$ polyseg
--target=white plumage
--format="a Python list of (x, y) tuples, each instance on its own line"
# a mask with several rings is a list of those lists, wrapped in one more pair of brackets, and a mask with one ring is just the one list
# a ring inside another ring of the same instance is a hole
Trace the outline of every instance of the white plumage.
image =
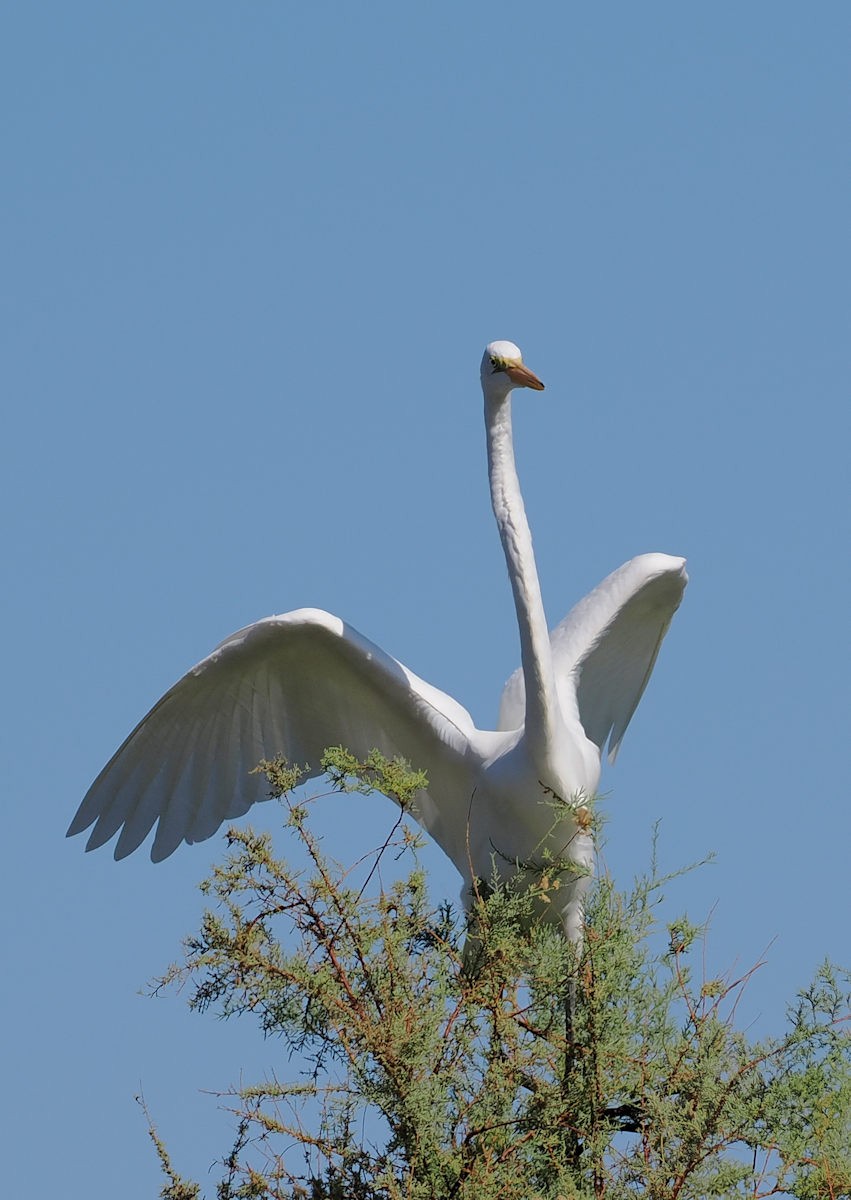
[[(605, 579), (549, 635), (513, 456), (510, 397), (516, 387), (544, 388), (511, 342), (489, 344), (481, 364), (492, 500), (514, 594), (521, 642), (521, 666), (503, 690), (498, 731), (478, 730), (461, 704), (421, 679), (337, 617), (314, 608), (268, 617), (233, 634), (173, 686), (133, 731), (90, 787), (67, 833), (76, 834), (94, 824), (86, 849), (98, 848), (117, 834), (116, 859), (135, 851), (158, 822), (150, 857), (157, 861), (171, 854), (180, 843), (208, 839), (225, 820), (239, 817), (269, 792), (265, 776), (250, 773), (260, 759), (280, 754), (316, 773), (323, 749), (339, 743), (361, 758), (375, 747), (427, 771), (429, 787), (418, 796), (413, 815), (453, 862), (464, 880), (462, 896), (468, 900), (473, 877), (491, 878), (494, 864), (508, 875), (511, 863), (542, 861), (548, 853), (576, 867), (574, 880), (565, 879), (548, 910), (573, 941), (581, 937), (582, 905), (593, 865), (593, 842), (583, 807), (596, 795), (605, 744), (612, 760), (645, 687), (664, 636), (687, 581), (684, 559), (651, 553), (634, 558)], [(565, 802), (554, 811), (553, 795)]]

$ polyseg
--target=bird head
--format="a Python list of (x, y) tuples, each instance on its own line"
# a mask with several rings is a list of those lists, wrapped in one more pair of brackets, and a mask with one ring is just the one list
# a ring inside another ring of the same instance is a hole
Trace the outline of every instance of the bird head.
[(545, 386), (532, 371), (523, 364), (521, 352), (516, 345), (508, 341), (501, 340), (492, 342), (486, 347), (482, 360), (480, 372), (483, 391), (486, 397), (496, 399), (503, 398), (515, 388), (526, 387), (541, 391)]

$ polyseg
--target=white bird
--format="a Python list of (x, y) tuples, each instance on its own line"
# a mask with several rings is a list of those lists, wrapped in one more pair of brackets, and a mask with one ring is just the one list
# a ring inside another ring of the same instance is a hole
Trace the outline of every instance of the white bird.
[(250, 773), (260, 760), (280, 754), (318, 775), (322, 750), (338, 743), (362, 759), (373, 747), (427, 771), (428, 785), (418, 796), (412, 814), (463, 876), (462, 900), (469, 906), (474, 880), (513, 875), (515, 867), (560, 860), (571, 870), (545, 910), (575, 943), (581, 942), (584, 897), (593, 871), (593, 842), (588, 814), (598, 787), (605, 744), (612, 762), (652, 670), (661, 643), (687, 583), (684, 560), (658, 553), (635, 557), (606, 578), (549, 634), (514, 458), (510, 398), (514, 388), (544, 389), (513, 343), (497, 340), (486, 347), (481, 366), (491, 497), (513, 591), (520, 636), (521, 666), (504, 688), (497, 731), (477, 730), (468, 712), (451, 697), (422, 680), (336, 616), (313, 608), (264, 618), (231, 635), (175, 684), (142, 720), (92, 784), (67, 833), (73, 836), (95, 823), (86, 849), (102, 846), (120, 830), (114, 853), (117, 860), (137, 849), (158, 821), (150, 858), (161, 861), (180, 845), (210, 838), (225, 820), (239, 817), (268, 794), (266, 777)]

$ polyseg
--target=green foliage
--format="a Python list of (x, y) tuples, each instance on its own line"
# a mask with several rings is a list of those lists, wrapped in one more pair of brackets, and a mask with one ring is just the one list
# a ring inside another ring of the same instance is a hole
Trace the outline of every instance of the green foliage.
[[(293, 803), (287, 792), (299, 779), (286, 762), (263, 764), (309, 865), (299, 870), (274, 855), (269, 837), (231, 829), (229, 856), (202, 887), (213, 902), (198, 934), (187, 940), (185, 958), (158, 983), (189, 983), (192, 1008), (251, 1017), (287, 1051), (268, 1079), (227, 1092), (235, 1113), (237, 1133), (216, 1192), (218, 1199), (307, 1197), (311, 1200), (582, 1200), (604, 1196), (613, 1200), (700, 1200), (788, 1195), (810, 1200), (851, 1196), (851, 1043), (848, 978), (826, 963), (789, 1010), (788, 1032), (779, 1039), (751, 1043), (734, 1025), (735, 1007), (749, 976), (734, 980), (696, 978), (688, 956), (702, 932), (682, 917), (661, 934), (656, 914), (666, 879), (653, 870), (624, 895), (604, 876), (592, 893), (581, 962), (555, 929), (531, 923), (532, 898), (503, 888), (483, 888), (475, 903), (476, 971), (464, 970), (465, 919), (446, 905), (433, 906), (416, 855), (417, 839), (400, 820), (366, 872), (366, 881), (326, 856), (311, 824), (315, 801)], [(374, 754), (363, 764), (337, 748), (323, 762), (335, 789), (355, 792), (378, 787), (405, 808), (424, 778)], [(191, 1200), (201, 1189), (177, 1175), (154, 1126), (150, 1128), (166, 1175), (165, 1200)], [(387, 853), (409, 858), (407, 874), (386, 887), (369, 888)]]

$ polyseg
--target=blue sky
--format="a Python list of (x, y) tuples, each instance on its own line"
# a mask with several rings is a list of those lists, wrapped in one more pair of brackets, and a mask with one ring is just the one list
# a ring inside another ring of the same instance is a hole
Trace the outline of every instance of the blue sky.
[[(8, 1191), (140, 1199), (157, 1193), (159, 1172), (133, 1097), (141, 1087), (180, 1168), (203, 1179), (226, 1145), (229, 1120), (209, 1093), (281, 1065), (279, 1051), (248, 1027), (188, 1015), (181, 995), (149, 1000), (139, 989), (176, 957), (201, 908), (196, 886), (221, 848), (220, 840), (181, 850), (157, 868), (141, 853), (120, 864), (63, 834), (85, 788), (131, 727), (173, 680), (231, 631), (265, 614), (313, 604), (335, 611), (490, 724), (519, 651), (511, 598), (488, 500), (477, 366), (485, 342), (515, 340), (548, 389), (515, 405), (519, 466), (551, 623), (623, 560), (652, 549), (688, 556), (691, 584), (614, 770), (607, 772), (608, 866), (623, 884), (646, 866), (652, 822), (661, 820), (661, 865), (673, 868), (715, 849), (717, 862), (671, 889), (670, 914), (713, 915), (705, 952), (709, 971), (748, 966), (775, 940), (739, 1011), (759, 1031), (779, 1030), (785, 1003), (826, 954), (848, 963), (848, 611), (848, 165), (848, 4), (481, 4), (94, 3), (10, 5), (0, 20), (3, 397), (6, 856), (3, 884)], [(330, 847), (379, 843), (394, 816), (387, 801), (357, 799), (327, 827)], [(452, 868), (429, 856), (435, 895), (457, 895)], [(274, 827), (275, 810), (264, 806), (254, 824)]]

